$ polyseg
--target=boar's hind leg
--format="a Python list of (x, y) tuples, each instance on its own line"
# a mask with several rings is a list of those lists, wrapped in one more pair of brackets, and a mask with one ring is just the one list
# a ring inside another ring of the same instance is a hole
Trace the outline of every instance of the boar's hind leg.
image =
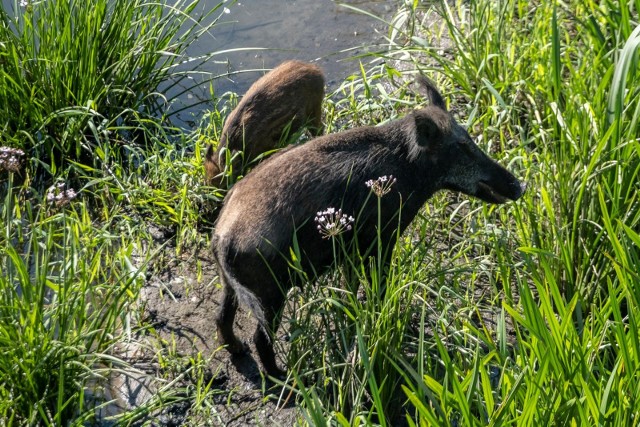
[(216, 317), (216, 322), (218, 334), (218, 340), (221, 345), (227, 345), (227, 349), (230, 353), (235, 354), (241, 353), (247, 351), (248, 349), (247, 345), (238, 339), (233, 332), (234, 319), (238, 308), (238, 302), (236, 294), (233, 288), (223, 282), (224, 289), (223, 299)]
[(322, 109), (321, 105), (317, 105), (310, 116), (309, 124), (308, 122), (307, 126), (310, 132), (314, 136), (318, 136), (322, 134), (324, 129), (323, 130), (322, 117)]
[(283, 294), (277, 293), (277, 295), (273, 295), (267, 300), (262, 301), (266, 324), (259, 324), (254, 335), (254, 342), (261, 362), (266, 372), (273, 377), (280, 378), (284, 378), (286, 372), (282, 370), (277, 366), (273, 344), (273, 338), (279, 326), (285, 299)]

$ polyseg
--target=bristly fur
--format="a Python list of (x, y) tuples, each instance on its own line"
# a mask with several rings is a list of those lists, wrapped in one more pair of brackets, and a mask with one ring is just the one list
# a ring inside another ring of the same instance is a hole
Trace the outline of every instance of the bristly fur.
[[(300, 61), (286, 61), (256, 81), (249, 89), (235, 109), (230, 113), (225, 122), (219, 143), (216, 147), (208, 145), (204, 162), (207, 184), (222, 187), (226, 177), (222, 174), (231, 166), (230, 178), (232, 183), (236, 177), (242, 173), (243, 163), (248, 164), (261, 154), (277, 148), (282, 138), (295, 133), (306, 126), (316, 136), (322, 131), (322, 103), (324, 96), (324, 77), (320, 68), (315, 65)], [(233, 160), (231, 165), (227, 165), (227, 155)], [(243, 152), (244, 162), (240, 161), (239, 151)]]

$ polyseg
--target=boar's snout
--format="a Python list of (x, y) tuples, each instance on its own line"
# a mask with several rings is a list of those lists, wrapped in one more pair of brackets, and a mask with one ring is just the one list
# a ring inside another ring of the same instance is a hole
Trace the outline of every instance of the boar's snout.
[(510, 200), (514, 201), (520, 198), (524, 193), (526, 189), (526, 185), (515, 178), (516, 177), (511, 176), (512, 179), (506, 182), (505, 181), (487, 180), (480, 180), (478, 183), (477, 190), (475, 196), (487, 202), (491, 203), (500, 204), (508, 202)]
[(468, 134), (460, 126), (455, 126), (453, 136), (449, 141), (444, 144), (446, 148), (441, 155), (439, 160), (443, 165), (444, 170), (442, 173), (444, 188), (465, 193), (489, 203), (500, 204), (519, 199), (525, 192), (526, 186), (507, 170), (489, 156), (476, 145)]
[(510, 200), (514, 201), (520, 198), (524, 193), (527, 186), (517, 179), (512, 173), (482, 152), (480, 151), (483, 159), (478, 164), (476, 190), (472, 195), (490, 203), (501, 204)]

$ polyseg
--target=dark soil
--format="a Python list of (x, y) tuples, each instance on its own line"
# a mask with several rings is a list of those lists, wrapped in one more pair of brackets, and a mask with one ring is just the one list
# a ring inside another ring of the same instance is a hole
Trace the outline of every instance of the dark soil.
[[(144, 305), (145, 323), (151, 326), (145, 338), (150, 347), (163, 354), (178, 365), (178, 369), (170, 367), (156, 367), (169, 379), (180, 376), (180, 360), (185, 369), (200, 354), (205, 361), (205, 380), (211, 381), (213, 389), (217, 390), (216, 403), (210, 414), (202, 415), (201, 411), (194, 410), (189, 401), (194, 396), (187, 396), (186, 403), (164, 411), (157, 419), (160, 425), (175, 424), (240, 426), (251, 425), (288, 426), (295, 424), (297, 415), (292, 400), (286, 401), (288, 393), (262, 375), (253, 348), (250, 353), (233, 357), (217, 343), (213, 318), (217, 310), (222, 291), (211, 254), (207, 248), (175, 257), (175, 248), (166, 248), (166, 255), (170, 260), (163, 269), (151, 275), (142, 291), (141, 300)], [(250, 344), (256, 323), (249, 313), (241, 308), (236, 320), (235, 331), (239, 338)], [(194, 387), (198, 379), (191, 375), (178, 381), (179, 385), (188, 389)]]

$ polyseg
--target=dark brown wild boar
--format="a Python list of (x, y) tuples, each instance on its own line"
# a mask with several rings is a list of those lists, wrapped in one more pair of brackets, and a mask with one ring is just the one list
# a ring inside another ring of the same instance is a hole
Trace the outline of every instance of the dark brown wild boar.
[(261, 164), (234, 186), (226, 198), (213, 234), (213, 249), (224, 291), (224, 298), (216, 318), (219, 341), (233, 353), (243, 351), (246, 347), (233, 333), (233, 323), (239, 301), (251, 309), (260, 323), (253, 340), (266, 373), (275, 376), (283, 375), (275, 360), (271, 335), (278, 327), (286, 292), (291, 286), (287, 262), (282, 254), (288, 254), (294, 234), (304, 259), (303, 266), (311, 278), (312, 272), (321, 273), (332, 265), (332, 249), (330, 239), (323, 239), (313, 218), (326, 207), (342, 208), (343, 214), (357, 216), (352, 229), (342, 236), (362, 249), (370, 248), (376, 242), (378, 217), (377, 202), (364, 182), (391, 174), (396, 180), (388, 193), (381, 198), (382, 241), (385, 247), (392, 247), (399, 228), (402, 233), (428, 199), (438, 190), (445, 189), (462, 192), (490, 203), (502, 203), (520, 198), (526, 188), (514, 176), (479, 149), (464, 129), (458, 125), (446, 108), (440, 93), (427, 78), (419, 77), (418, 81), (427, 93), (431, 105), (412, 112), (403, 118), (377, 127), (362, 127), (321, 137), (279, 153)]
[[(226, 179), (221, 173), (228, 167), (227, 158), (233, 159), (229, 176), (235, 178), (242, 172), (243, 164), (247, 164), (262, 153), (275, 149), (286, 131), (291, 134), (296, 132), (304, 126), (308, 126), (311, 132), (316, 135), (322, 130), (321, 106), (324, 95), (324, 77), (320, 68), (312, 64), (294, 60), (284, 62), (256, 81), (249, 89), (237, 106), (226, 119), (221, 135), (220, 141), (215, 150), (211, 144), (207, 149), (205, 156), (206, 183), (220, 187)], [(244, 162), (238, 154), (239, 150), (244, 152)]]

